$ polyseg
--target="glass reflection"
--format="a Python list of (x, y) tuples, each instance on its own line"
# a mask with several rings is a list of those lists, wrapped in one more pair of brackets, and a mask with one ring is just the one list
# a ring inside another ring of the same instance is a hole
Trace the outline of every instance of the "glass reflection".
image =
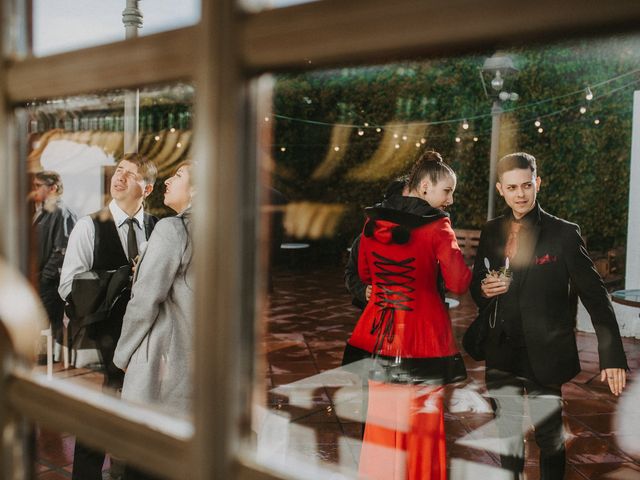
[[(134, 92), (114, 92), (100, 95), (50, 100), (23, 106), (16, 118), (27, 118), (26, 161), (32, 188), (28, 197), (31, 232), (29, 242), (29, 274), (45, 305), (51, 322), (50, 341), (55, 344), (40, 360), (54, 377), (69, 378), (137, 404), (188, 419), (191, 413), (193, 330), (194, 325), (191, 223), (191, 204), (196, 192), (191, 178), (191, 117), (194, 89), (189, 85), (181, 84)], [(73, 478), (100, 479), (105, 454), (76, 441), (73, 452)], [(127, 478), (149, 478), (145, 474), (124, 466)], [(114, 479), (119, 462), (112, 458), (110, 464)], [(139, 96), (139, 103), (130, 103)]]
[[(27, 163), (32, 190), (28, 197), (32, 229), (30, 239), (30, 278), (38, 287), (52, 323), (52, 336), (56, 343), (52, 357), (42, 361), (53, 365), (57, 375), (67, 368), (76, 369), (73, 376), (97, 384), (101, 383), (106, 368), (105, 385), (118, 389), (124, 374), (111, 364), (129, 294), (131, 269), (144, 277), (149, 267), (137, 269), (139, 259), (144, 258), (152, 230), (158, 219), (178, 214), (186, 234), (189, 215), (185, 198), (193, 193), (188, 180), (191, 143), (191, 112), (193, 88), (185, 84), (140, 92), (139, 118), (134, 119), (132, 132), (125, 132), (124, 108), (128, 92), (115, 92), (103, 95), (50, 100), (25, 106), (19, 118), (28, 118)], [(175, 257), (183, 255), (186, 262), (178, 271), (186, 280), (191, 248), (189, 242)], [(130, 135), (137, 153), (125, 152), (124, 138)], [(70, 296), (76, 286), (80, 291), (82, 282), (89, 286), (84, 295)], [(122, 354), (119, 367), (125, 367), (131, 356)], [(138, 317), (155, 319), (159, 311), (152, 311)], [(144, 400), (145, 405), (163, 403), (159, 398)], [(106, 283), (112, 286), (108, 293), (97, 285)], [(162, 285), (174, 286), (165, 274)], [(117, 310), (120, 321), (108, 321)], [(99, 333), (103, 325), (109, 325), (108, 334)], [(191, 312), (187, 312), (184, 321), (191, 324)], [(142, 265), (160, 264), (158, 260), (146, 261)], [(104, 347), (100, 355), (96, 355), (95, 346)], [(104, 217), (113, 218), (115, 223), (101, 221)], [(191, 344), (179, 347), (190, 353)], [(127, 218), (133, 218), (135, 222), (130, 229)], [(119, 277), (123, 284), (108, 282)], [(162, 311), (168, 307), (157, 301)], [(69, 301), (65, 310), (63, 299)]]
[[(564, 470), (592, 476), (594, 459), (611, 463), (606, 472), (629, 473), (623, 457), (634, 455), (628, 441), (618, 445), (614, 434), (603, 441), (594, 419), (595, 412), (612, 422), (617, 394), (625, 396), (624, 369), (640, 349), (636, 330), (623, 320), (629, 313), (609, 303), (606, 291), (622, 288), (627, 237), (628, 177), (634, 90), (639, 88), (637, 36), (471, 56), (276, 76), (271, 110), (259, 116), (263, 154), (259, 161), (270, 188), (263, 202), (272, 261), (264, 311), (264, 354), (253, 426), (259, 460), (274, 466), (295, 465), (312, 470), (323, 464), (338, 468), (337, 476), (376, 478), (511, 478), (523, 471), (532, 478), (561, 478)], [(558, 232), (522, 230), (518, 249), (507, 248), (509, 228), (496, 240), (480, 233), (488, 219), (506, 213), (519, 219), (541, 207), (582, 227), (570, 245), (557, 246)], [(532, 172), (529, 167), (501, 169), (498, 159), (517, 151), (532, 152), (537, 159), (536, 176), (518, 184), (521, 200), (514, 201), (504, 184), (496, 191), (496, 181), (509, 180), (510, 170)], [(412, 177), (417, 164), (432, 151), (439, 152), (452, 173)], [(468, 337), (463, 346), (462, 337), (479, 312), (482, 320), (500, 318), (488, 342)], [(508, 325), (520, 325), (516, 341)], [(581, 295), (576, 315), (574, 293)], [(615, 458), (598, 452), (617, 451)], [(549, 273), (561, 263), (566, 269)]]

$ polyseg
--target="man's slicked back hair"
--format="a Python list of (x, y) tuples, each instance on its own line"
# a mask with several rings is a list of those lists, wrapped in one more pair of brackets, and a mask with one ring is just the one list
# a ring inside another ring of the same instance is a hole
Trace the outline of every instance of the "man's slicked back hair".
[(533, 174), (537, 176), (537, 169), (536, 160), (533, 155), (523, 152), (516, 152), (505, 156), (500, 159), (497, 164), (497, 173), (498, 181), (501, 181), (502, 176), (505, 172), (517, 169), (529, 169)]

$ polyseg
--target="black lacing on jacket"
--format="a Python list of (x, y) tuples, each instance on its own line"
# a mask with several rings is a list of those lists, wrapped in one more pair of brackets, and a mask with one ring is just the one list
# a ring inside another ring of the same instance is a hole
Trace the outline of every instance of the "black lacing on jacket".
[(415, 257), (397, 261), (372, 252), (376, 259), (373, 263), (376, 268), (374, 275), (378, 280), (376, 284), (378, 288), (375, 297), (375, 304), (378, 308), (370, 333), (377, 336), (374, 351), (375, 355), (379, 354), (382, 349), (385, 340), (389, 343), (393, 343), (395, 332), (395, 310), (408, 311), (413, 310), (409, 304), (415, 300), (410, 294), (415, 290), (412, 286), (416, 278), (410, 275), (415, 271)]

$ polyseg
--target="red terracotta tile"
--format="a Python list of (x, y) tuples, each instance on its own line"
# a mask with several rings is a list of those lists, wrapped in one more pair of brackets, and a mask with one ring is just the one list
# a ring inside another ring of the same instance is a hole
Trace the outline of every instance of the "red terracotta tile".
[(43, 473), (43, 472), (51, 470), (51, 469), (50, 465), (48, 465), (41, 463), (36, 463), (35, 468), (36, 473)]
[(613, 446), (612, 442), (604, 440), (598, 437), (576, 437), (567, 440), (567, 461), (573, 464), (598, 463), (624, 463), (629, 461), (629, 458)]
[(565, 401), (563, 408), (566, 413), (570, 415), (582, 415), (610, 413), (614, 413), (616, 409), (615, 403), (607, 400), (598, 400), (588, 399), (586, 400), (573, 400)]
[(42, 431), (38, 433), (36, 438), (37, 458), (56, 466), (61, 466), (72, 462), (75, 443), (74, 438), (69, 436), (64, 437), (54, 432)]
[(612, 464), (582, 464), (574, 465), (574, 468), (586, 478), (590, 480), (603, 480), (607, 479), (614, 480), (636, 480), (640, 478), (640, 466), (632, 463), (614, 463)]

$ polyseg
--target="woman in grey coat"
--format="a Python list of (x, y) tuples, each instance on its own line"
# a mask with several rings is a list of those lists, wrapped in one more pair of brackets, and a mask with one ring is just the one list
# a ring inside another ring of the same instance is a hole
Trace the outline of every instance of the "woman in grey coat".
[(191, 165), (187, 163), (180, 166), (174, 175), (165, 182), (164, 204), (178, 212), (177, 216), (163, 219), (158, 222), (137, 265), (131, 297), (123, 322), (122, 333), (115, 352), (114, 361), (115, 365), (125, 371), (122, 398), (137, 403), (157, 406), (170, 413), (185, 416), (189, 413), (192, 393), (193, 307), (193, 284), (190, 266), (192, 257), (191, 224), (190, 204), (194, 191), (190, 181)]

